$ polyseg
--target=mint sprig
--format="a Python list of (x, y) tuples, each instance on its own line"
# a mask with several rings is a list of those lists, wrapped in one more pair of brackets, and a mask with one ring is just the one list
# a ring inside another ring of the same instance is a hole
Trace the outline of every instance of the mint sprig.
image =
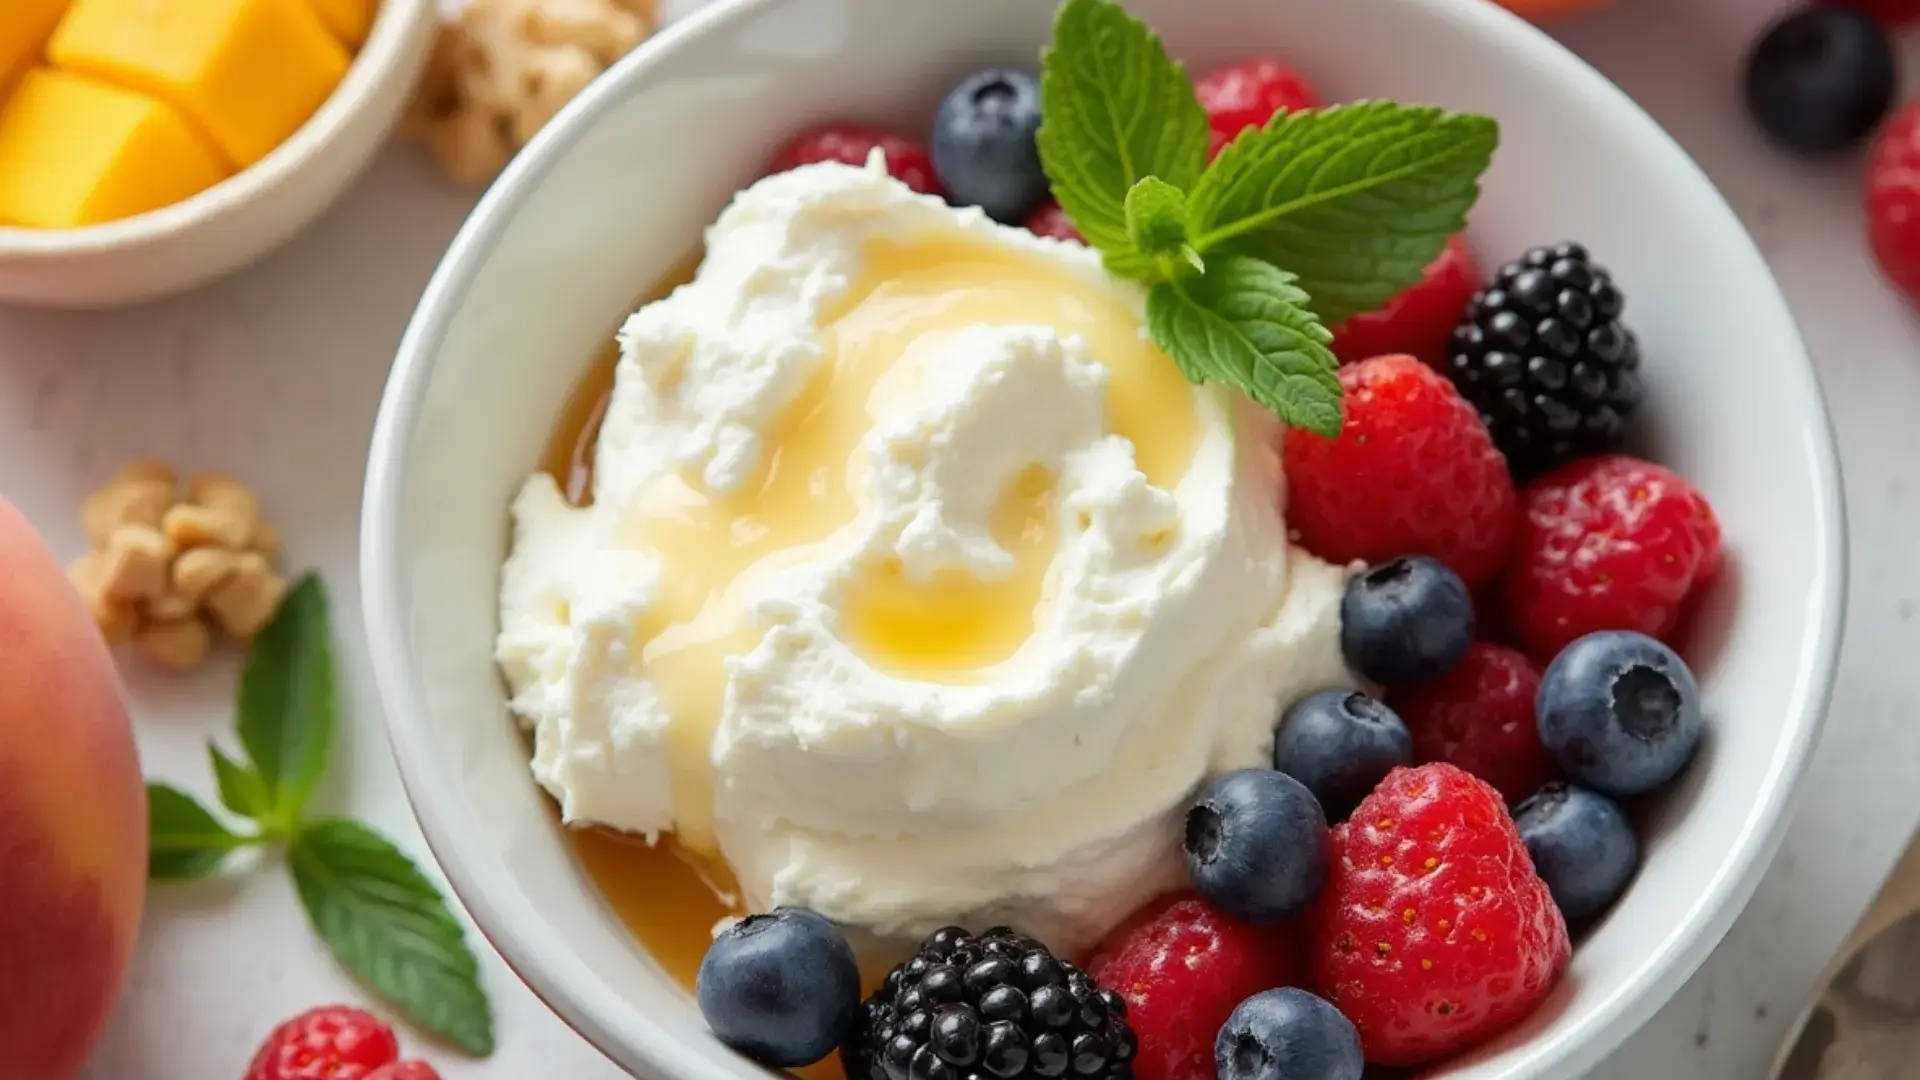
[(403, 852), (362, 824), (338, 819), (308, 820), (304, 813), (329, 764), (337, 697), (326, 591), (319, 579), (310, 574), (291, 588), (270, 623), (255, 637), (239, 686), (236, 731), (243, 752), (237, 758), (210, 741), (209, 756), (221, 805), (254, 827), (231, 829), (190, 796), (165, 783), (148, 783), (150, 880), (187, 880), (217, 874), (233, 852), (250, 847), (284, 845), (297, 892), (316, 932), (342, 965), (415, 1025), (477, 1056), (492, 1053), (492, 1017), (473, 954), (445, 898)]
[(1245, 132), (1207, 164), (1208, 123), (1187, 76), (1151, 30), (1112, 0), (1063, 0), (1042, 63), (1041, 161), (1060, 205), (1113, 273), (1142, 282), (1149, 291), (1149, 332), (1190, 380), (1236, 386), (1289, 425), (1335, 437), (1342, 427), (1341, 391), (1325, 325), (1376, 307), (1415, 282), (1464, 223), (1498, 142), (1498, 127), (1491, 118), (1379, 101), (1278, 115), (1263, 128)]

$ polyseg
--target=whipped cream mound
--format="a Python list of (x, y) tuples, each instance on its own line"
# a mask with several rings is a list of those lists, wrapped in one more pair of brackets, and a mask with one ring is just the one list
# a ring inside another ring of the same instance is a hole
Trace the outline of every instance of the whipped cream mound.
[[(781, 445), (784, 419), (834, 357), (829, 327), (872, 285), (874, 243), (898, 252), (970, 250), (1035, 266), (1145, 325), (1139, 289), (1107, 275), (1093, 251), (1040, 238), (910, 191), (878, 169), (821, 164), (770, 177), (740, 193), (710, 230), (696, 279), (629, 317), (597, 455), (592, 504), (574, 509), (547, 475), (531, 478), (513, 503), (513, 550), (503, 570), (497, 656), (511, 689), (511, 708), (534, 735), (533, 772), (572, 824), (597, 824), (644, 835), (710, 836), (753, 908), (800, 905), (881, 939), (911, 939), (947, 924), (1012, 924), (1067, 954), (1080, 953), (1142, 902), (1180, 883), (1179, 823), (1187, 798), (1212, 773), (1266, 764), (1278, 710), (1309, 691), (1353, 684), (1340, 659), (1337, 611), (1346, 573), (1289, 546), (1275, 496), (1280, 480), (1272, 420), (1227, 391), (1177, 383), (1152, 406), (1194, 416), (1191, 456), (1177, 476), (1151, 478), (1150, 454), (1121, 432), (1108, 395), (1119, 374), (1092, 339), (1043, 322), (968, 320), (913, 337), (867, 387), (844, 477), (853, 494), (847, 521), (751, 565), (725, 592), (751, 630), (715, 670), (717, 716), (695, 716), (642, 658), (668, 588), (686, 573), (639, 538), (663, 486), (690, 485), (725, 499), (749, 490)], [(994, 523), (1007, 492), (1038, 471), (1051, 523), (1031, 630), (1008, 655), (957, 676), (874, 659), (853, 628), (877, 566), (891, 567), (906, 588), (963, 574), (982, 598), (1017, 592), (1035, 554), (1009, 545)]]

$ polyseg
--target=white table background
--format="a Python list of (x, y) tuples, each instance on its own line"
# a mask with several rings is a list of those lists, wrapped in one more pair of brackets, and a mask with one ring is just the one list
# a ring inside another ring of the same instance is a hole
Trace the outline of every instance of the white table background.
[[(1557, 32), (1637, 98), (1703, 162), (1766, 250), (1804, 326), (1839, 428), (1852, 530), (1853, 597), (1838, 692), (1799, 812), (1772, 873), (1721, 949), (1654, 1023), (1595, 1075), (1600, 1080), (1756, 1080), (1803, 994), (1920, 819), (1919, 683), (1912, 662), (1920, 572), (1910, 539), (1920, 525), (1920, 322), (1876, 280), (1863, 246), (1856, 161), (1813, 167), (1790, 162), (1761, 145), (1739, 106), (1738, 79), (1744, 44), (1779, 5), (1771, 0), (1622, 0)], [(64, 556), (81, 549), (77, 503), (120, 459), (147, 454), (236, 472), (259, 490), (296, 566), (317, 566), (332, 589), (347, 687), (336, 764), (319, 806), (368, 819), (425, 858), (383, 739), (360, 636), (355, 549), (364, 453), (390, 357), (422, 285), (472, 200), (441, 185), (414, 148), (394, 148), (319, 226), (261, 265), (195, 294), (129, 311), (78, 315), (0, 308), (0, 490), (24, 508)], [(86, 1080), (169, 1080), (238, 1077), (258, 1039), (278, 1020), (319, 1002), (361, 999), (312, 936), (279, 866), (154, 891), (129, 988)], [(230, 731), (233, 666), (230, 656), (185, 679), (127, 665), (147, 772), (208, 793), (204, 740)], [(483, 1063), (425, 1047), (450, 1080), (613, 1080), (619, 1073), (549, 1014), (488, 951), (485, 977), (496, 1004), (499, 1051)]]

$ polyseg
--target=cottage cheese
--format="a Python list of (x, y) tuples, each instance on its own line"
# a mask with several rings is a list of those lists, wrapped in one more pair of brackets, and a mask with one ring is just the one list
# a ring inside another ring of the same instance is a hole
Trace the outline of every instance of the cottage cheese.
[(910, 191), (878, 170), (819, 164), (763, 180), (739, 195), (711, 229), (697, 278), (630, 317), (598, 450), (591, 506), (571, 508), (548, 476), (530, 479), (513, 504), (514, 546), (503, 573), (498, 658), (535, 745), (531, 769), (571, 822), (677, 838), (726, 859), (752, 906), (799, 905), (880, 937), (914, 937), (946, 923), (1012, 923), (1069, 954), (1084, 948), (1144, 899), (1178, 882), (1178, 816), (1208, 774), (1264, 763), (1279, 706), (1312, 690), (1350, 684), (1338, 648), (1337, 611), (1344, 573), (1289, 546), (1275, 497), (1279, 484), (1271, 420), (1224, 391), (1191, 387), (1144, 343), (1139, 290), (1106, 274), (1091, 251), (1031, 236)]

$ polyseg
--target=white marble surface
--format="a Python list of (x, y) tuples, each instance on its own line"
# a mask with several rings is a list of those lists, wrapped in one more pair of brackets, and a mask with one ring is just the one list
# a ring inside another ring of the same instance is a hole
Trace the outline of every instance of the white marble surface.
[[(1761, 146), (1738, 107), (1737, 74), (1742, 45), (1777, 4), (1769, 0), (1625, 0), (1561, 30), (1562, 36), (1640, 98), (1704, 163), (1766, 248), (1807, 332), (1838, 422), (1852, 516), (1854, 589), (1840, 689), (1799, 813), (1774, 871), (1724, 946), (1655, 1023), (1596, 1075), (1604, 1080), (1754, 1080), (1807, 986), (1920, 819), (1920, 725), (1911, 722), (1920, 694), (1908, 656), (1920, 603), (1920, 572), (1906, 539), (1920, 530), (1920, 423), (1920, 322), (1875, 280), (1861, 242), (1857, 163), (1797, 166)], [(78, 551), (77, 501), (122, 457), (151, 454), (238, 472), (261, 491), (295, 564), (316, 566), (331, 584), (343, 640), (347, 718), (323, 805), (367, 818), (423, 853), (381, 735), (358, 632), (355, 537), (364, 452), (388, 360), (421, 285), (471, 200), (442, 188), (411, 150), (393, 150), (319, 227), (255, 269), (198, 293), (136, 310), (78, 316), (0, 308), (0, 490), (20, 504), (64, 554)], [(155, 891), (132, 982), (87, 1080), (238, 1077), (256, 1040), (276, 1021), (316, 1002), (357, 997), (306, 929), (283, 872), (271, 865), (211, 883)], [(147, 770), (206, 793), (205, 738), (229, 730), (232, 664), (226, 661), (185, 680), (129, 669)], [(489, 954), (486, 977), (498, 1007), (499, 1052), (483, 1063), (434, 1052), (447, 1078), (612, 1080), (618, 1073), (559, 1023)]]

